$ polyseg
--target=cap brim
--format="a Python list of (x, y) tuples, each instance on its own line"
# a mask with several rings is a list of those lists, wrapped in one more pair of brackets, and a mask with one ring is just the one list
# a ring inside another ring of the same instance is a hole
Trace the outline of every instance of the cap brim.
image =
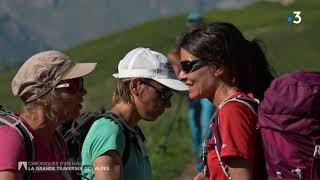
[(114, 73), (113, 76), (113, 77), (118, 78), (119, 78), (119, 74), (118, 73)]
[(176, 79), (152, 79), (167, 87), (176, 91), (188, 91), (189, 89), (187, 85), (186, 85), (182, 82)]
[(63, 79), (63, 80), (68, 79), (72, 79), (82, 77), (89, 74), (90, 73), (95, 69), (97, 63), (77, 63)]

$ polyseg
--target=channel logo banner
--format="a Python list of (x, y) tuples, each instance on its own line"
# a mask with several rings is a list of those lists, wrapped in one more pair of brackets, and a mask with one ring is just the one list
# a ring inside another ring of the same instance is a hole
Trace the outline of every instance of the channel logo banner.
[[(47, 162), (19, 161), (18, 164), (18, 170), (21, 171), (43, 172), (46, 171), (80, 171), (88, 169), (92, 170), (94, 168), (90, 166), (81, 166), (81, 162)], [(100, 167), (95, 167), (94, 170), (109, 171), (111, 167), (107, 166), (98, 166)]]
[[(18, 164), (18, 170), (31, 171), (35, 171), (39, 172), (44, 171), (80, 171), (85, 168), (83, 168), (82, 166), (81, 168), (81, 162), (37, 162), (23, 161), (19, 161)], [(86, 168), (90, 168), (91, 167), (86, 167)]]
[(18, 164), (18, 168), (19, 172), (21, 170), (28, 170), (27, 165), (27, 161), (19, 161)]

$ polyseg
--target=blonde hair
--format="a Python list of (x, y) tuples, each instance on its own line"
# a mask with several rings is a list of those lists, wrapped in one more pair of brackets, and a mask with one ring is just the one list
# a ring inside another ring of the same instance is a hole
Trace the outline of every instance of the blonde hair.
[(130, 84), (131, 80), (129, 79), (119, 79), (118, 82), (117, 87), (113, 95), (112, 100), (112, 104), (113, 106), (119, 103), (123, 103), (130, 104), (133, 102), (133, 98), (130, 89)]
[[(40, 97), (30, 102), (25, 103), (24, 106), (24, 111), (27, 112), (31, 113), (33, 109), (40, 106), (42, 109), (47, 119), (53, 121), (57, 119), (58, 112), (62, 110), (63, 109), (62, 102), (63, 102), (62, 99), (61, 95), (52, 89), (47, 93)], [(41, 91), (41, 89), (38, 90)]]

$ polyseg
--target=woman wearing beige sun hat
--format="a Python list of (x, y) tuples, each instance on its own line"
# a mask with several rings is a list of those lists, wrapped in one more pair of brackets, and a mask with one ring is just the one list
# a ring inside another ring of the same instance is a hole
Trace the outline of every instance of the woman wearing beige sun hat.
[[(24, 63), (16, 74), (12, 82), (12, 91), (14, 96), (19, 96), (24, 105), (24, 110), (21, 114), (17, 114), (18, 122), (27, 128), (34, 154), (30, 153), (28, 148), (26, 139), (15, 128), (8, 125), (0, 125), (0, 179), (12, 180), (21, 179), (27, 179), (34, 180), (38, 179), (55, 180), (66, 179), (69, 174), (65, 171), (57, 171), (53, 165), (60, 165), (67, 161), (65, 144), (62, 137), (55, 130), (57, 126), (67, 119), (72, 119), (78, 117), (82, 106), (83, 96), (87, 93), (83, 85), (83, 81), (82, 77), (90, 73), (95, 69), (96, 63), (75, 63), (69, 57), (58, 51), (52, 50), (39, 53), (31, 57)], [(23, 163), (26, 161), (33, 161), (26, 164)]]

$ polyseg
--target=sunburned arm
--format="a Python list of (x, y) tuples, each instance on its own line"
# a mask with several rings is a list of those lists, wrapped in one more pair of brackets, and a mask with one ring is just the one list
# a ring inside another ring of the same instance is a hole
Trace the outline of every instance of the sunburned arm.
[(15, 171), (3, 170), (5, 171), (0, 171), (0, 179), (3, 180), (1, 179), (10, 180), (22, 180), (23, 178), (23, 177), (22, 173)]
[(232, 180), (252, 180), (253, 178), (253, 172), (252, 161), (238, 157), (228, 157), (230, 158), (225, 158), (224, 162), (225, 161), (229, 168), (229, 173), (231, 177)]
[(123, 178), (123, 173), (122, 160), (120, 156), (117, 151), (113, 150), (109, 150), (111, 151), (108, 151), (102, 155), (96, 158), (93, 163), (94, 172), (95, 174), (96, 180), (122, 180)]

